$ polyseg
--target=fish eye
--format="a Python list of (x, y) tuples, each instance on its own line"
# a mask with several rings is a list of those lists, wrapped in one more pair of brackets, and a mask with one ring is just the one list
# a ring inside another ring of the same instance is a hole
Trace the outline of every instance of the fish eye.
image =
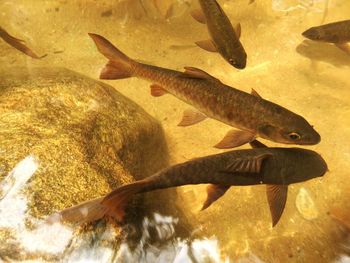
[(236, 65), (236, 61), (232, 59), (229, 59), (229, 63), (233, 65)]
[(293, 133), (289, 133), (288, 136), (291, 140), (296, 141), (294, 140), (299, 140), (301, 137), (298, 133), (292, 132)]

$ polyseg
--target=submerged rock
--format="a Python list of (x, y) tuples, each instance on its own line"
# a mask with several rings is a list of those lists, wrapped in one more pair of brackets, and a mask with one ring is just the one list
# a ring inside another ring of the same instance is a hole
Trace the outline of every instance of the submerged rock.
[[(0, 236), (11, 235), (11, 239), (3, 237), (7, 242), (1, 244), (0, 259), (13, 258), (35, 258), (30, 252), (57, 254), (63, 252), (73, 231), (62, 226), (56, 226), (56, 230), (51, 228), (49, 234), (47, 225), (43, 225), (40, 219), (56, 211), (103, 195), (120, 185), (148, 176), (167, 165), (168, 161), (167, 148), (161, 126), (140, 107), (114, 90), (113, 87), (68, 70), (60, 68), (47, 69), (43, 68), (30, 69), (18, 68), (0, 69), (0, 183)], [(18, 245), (28, 253), (10, 253)], [(51, 247), (45, 236), (55, 243)], [(37, 240), (33, 236), (40, 236), (45, 240)], [(168, 195), (166, 200), (171, 200), (172, 196)]]

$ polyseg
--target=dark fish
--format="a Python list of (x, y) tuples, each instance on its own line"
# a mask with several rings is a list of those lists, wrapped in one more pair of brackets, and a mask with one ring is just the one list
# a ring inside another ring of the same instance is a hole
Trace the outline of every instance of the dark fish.
[(320, 41), (324, 42), (333, 43), (339, 48), (344, 51), (350, 55), (350, 47), (347, 42), (350, 42), (350, 20), (346, 20), (344, 21), (336, 22), (323, 25), (317, 27), (313, 27), (309, 29), (302, 33), (303, 36), (309, 39), (316, 41)]
[(117, 188), (101, 200), (101, 198), (64, 210), (53, 218), (74, 222), (84, 222), (98, 219), (106, 214), (122, 220), (124, 216), (124, 210), (132, 197), (136, 194), (173, 187), (194, 184), (209, 184), (207, 191), (208, 195), (202, 209), (206, 209), (219, 198), (232, 186), (242, 186), (266, 184), (267, 197), (271, 213), (273, 227), (277, 224), (283, 212), (287, 198), (288, 185), (301, 182), (323, 176), (327, 170), (327, 164), (320, 155), (313, 151), (299, 148), (268, 148), (260, 142), (253, 141), (252, 146), (256, 149), (237, 150), (199, 158), (175, 165), (163, 170), (148, 178)]
[(190, 13), (200, 23), (206, 24), (211, 38), (209, 40), (199, 41), (195, 43), (200, 47), (211, 52), (219, 52), (224, 59), (236, 68), (243, 69), (246, 67), (246, 63), (247, 55), (239, 39), (241, 35), (241, 27), (239, 23), (234, 29), (229, 19), (220, 6), (215, 0), (199, 0), (202, 10), (195, 10)]
[(171, 94), (194, 107), (199, 111), (189, 110), (185, 111), (179, 126), (189, 126), (200, 122), (209, 117), (220, 121), (234, 127), (242, 130), (230, 130), (222, 141), (215, 146), (218, 148), (230, 148), (242, 145), (250, 141), (254, 140), (257, 136), (277, 142), (289, 144), (317, 144), (320, 140), (320, 136), (304, 118), (274, 103), (268, 101), (262, 98), (254, 91), (252, 95), (230, 87), (222, 83), (217, 79), (205, 72), (199, 69), (190, 67), (185, 68), (185, 73), (139, 63), (129, 58), (115, 47), (107, 40), (101, 36), (94, 34), (90, 34), (100, 52), (110, 60), (102, 71), (100, 77), (102, 79), (119, 79), (133, 77), (137, 77), (149, 80), (153, 83), (151, 86), (151, 94), (154, 96), (161, 96), (167, 93)]
[(6, 42), (13, 47), (27, 55), (35, 59), (39, 59), (44, 57), (47, 55), (39, 56), (30, 49), (24, 44), (23, 45), (24, 40), (18, 39), (12, 36), (1, 27), (0, 28), (0, 37)]

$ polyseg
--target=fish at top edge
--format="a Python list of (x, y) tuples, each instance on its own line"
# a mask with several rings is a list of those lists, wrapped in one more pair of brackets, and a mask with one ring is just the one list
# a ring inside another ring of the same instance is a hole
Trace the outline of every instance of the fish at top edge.
[(46, 56), (47, 54), (40, 56), (39, 56), (24, 44), (24, 40), (19, 39), (12, 36), (4, 29), (0, 26), (0, 38), (1, 38), (7, 43), (16, 49), (20, 51), (30, 57), (36, 59), (40, 59)]
[(203, 205), (202, 210), (207, 208), (214, 202), (224, 195), (231, 186), (245, 186), (266, 184), (266, 192), (272, 220), (272, 226), (276, 225), (281, 217), (287, 200), (288, 185), (303, 182), (318, 177), (322, 177), (327, 171), (327, 164), (319, 154), (310, 150), (299, 148), (268, 148), (260, 142), (255, 141), (251, 143), (253, 149), (236, 150), (198, 158), (166, 168), (147, 178), (119, 187), (105, 196), (64, 210), (52, 217), (63, 221), (79, 223), (93, 221), (99, 219), (105, 215), (112, 216), (120, 221), (124, 220), (125, 209), (135, 194), (185, 185), (208, 184), (207, 191), (207, 198)]
[(247, 55), (240, 41), (241, 31), (241, 27), (239, 23), (234, 29), (229, 19), (216, 0), (198, 0), (202, 9), (194, 10), (191, 13), (194, 19), (201, 23), (206, 24), (211, 38), (203, 41), (197, 41), (196, 44), (207, 51), (220, 53), (223, 58), (231, 65), (238, 69), (244, 69), (246, 66)]
[(343, 21), (335, 22), (319, 26), (313, 27), (303, 32), (302, 35), (307, 38), (311, 40), (332, 43), (345, 52), (350, 55), (350, 48), (349, 44), (350, 40), (350, 20), (345, 20)]
[(90, 34), (100, 52), (110, 60), (101, 72), (100, 79), (119, 79), (133, 77), (145, 79), (152, 82), (151, 91), (152, 96), (160, 96), (169, 93), (197, 109), (195, 110), (190, 109), (185, 111), (179, 126), (189, 126), (200, 122), (209, 117), (241, 130), (230, 130), (226, 135), (215, 147), (223, 149), (237, 147), (249, 142), (259, 137), (283, 144), (313, 145), (319, 143), (321, 138), (317, 132), (303, 117), (288, 110), (274, 103), (261, 98), (255, 91), (251, 94), (229, 87), (207, 73), (197, 68), (187, 67), (185, 72), (181, 72), (149, 65), (136, 62), (121, 52), (106, 39), (96, 34)]

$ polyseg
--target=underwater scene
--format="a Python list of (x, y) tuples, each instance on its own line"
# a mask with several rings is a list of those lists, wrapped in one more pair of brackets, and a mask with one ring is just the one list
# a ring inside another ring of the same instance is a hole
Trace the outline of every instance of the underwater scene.
[(350, 262), (350, 77), (350, 1), (344, 0), (35, 0), (0, 0), (0, 262), (124, 262), (221, 263)]

